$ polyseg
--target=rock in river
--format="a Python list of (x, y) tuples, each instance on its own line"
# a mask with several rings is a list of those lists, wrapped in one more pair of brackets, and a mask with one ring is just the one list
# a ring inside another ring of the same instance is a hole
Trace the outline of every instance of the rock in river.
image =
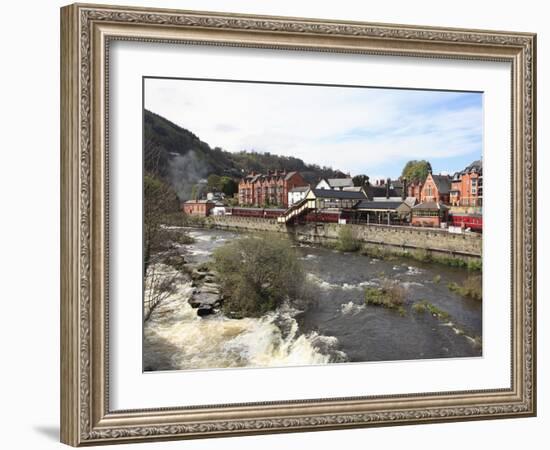
[(209, 305), (202, 305), (198, 307), (197, 311), (197, 315), (201, 317), (209, 315), (213, 313), (214, 312), (213, 308)]
[(219, 306), (221, 299), (219, 293), (205, 292), (200, 291), (190, 297), (189, 303), (193, 308), (197, 308), (203, 305), (207, 305), (213, 307)]

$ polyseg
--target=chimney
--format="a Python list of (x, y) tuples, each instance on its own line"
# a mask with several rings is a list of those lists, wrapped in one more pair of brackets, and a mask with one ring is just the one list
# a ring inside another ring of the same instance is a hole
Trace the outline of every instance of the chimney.
[(405, 200), (407, 196), (407, 188), (408, 188), (407, 184), (407, 180), (408, 179), (404, 178), (402, 180), (402, 199)]
[(386, 199), (389, 199), (390, 195), (390, 180), (388, 177), (386, 185)]

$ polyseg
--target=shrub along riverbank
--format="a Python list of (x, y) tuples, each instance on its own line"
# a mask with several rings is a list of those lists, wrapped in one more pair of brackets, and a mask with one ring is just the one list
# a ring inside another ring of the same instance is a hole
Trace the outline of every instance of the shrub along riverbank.
[(476, 259), (465, 260), (461, 258), (447, 255), (442, 255), (434, 254), (425, 249), (409, 250), (369, 244), (364, 243), (354, 235), (352, 228), (348, 226), (343, 226), (339, 233), (338, 240), (323, 245), (344, 252), (359, 252), (364, 255), (375, 258), (389, 260), (401, 257), (408, 258), (425, 263), (436, 263), (446, 265), (452, 267), (464, 268), (470, 271), (482, 271), (482, 258)]
[(468, 297), (476, 300), (481, 301), (482, 299), (482, 277), (479, 275), (468, 277), (462, 284), (454, 283), (449, 283), (448, 288), (452, 291), (462, 296)]
[(394, 309), (402, 316), (406, 314), (404, 307), (406, 299), (406, 289), (397, 282), (393, 282), (385, 278), (382, 282), (380, 287), (367, 287), (365, 291), (365, 304), (370, 305), (381, 306), (390, 309)]

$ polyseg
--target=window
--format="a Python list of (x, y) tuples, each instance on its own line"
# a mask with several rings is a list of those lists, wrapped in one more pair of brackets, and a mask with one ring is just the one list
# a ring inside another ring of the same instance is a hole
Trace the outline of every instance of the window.
[(427, 197), (432, 197), (432, 188), (433, 187), (429, 186), (427, 188)]

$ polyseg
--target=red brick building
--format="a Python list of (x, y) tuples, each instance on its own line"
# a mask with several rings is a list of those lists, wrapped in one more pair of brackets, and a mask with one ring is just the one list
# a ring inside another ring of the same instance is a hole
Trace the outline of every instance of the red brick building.
[(215, 203), (210, 200), (187, 200), (183, 205), (183, 210), (185, 214), (205, 217), (209, 215), (213, 207), (214, 209)]
[(420, 197), (420, 203), (430, 202), (434, 202), (448, 204), (450, 200), (451, 182), (451, 177), (447, 175), (434, 175), (429, 173), (422, 187)]
[(283, 171), (271, 171), (266, 174), (259, 174), (252, 172), (239, 181), (238, 192), (239, 205), (244, 206), (271, 206), (288, 207), (288, 192), (297, 187), (309, 186), (298, 171), (293, 171), (289, 172)]
[(410, 183), (409, 183), (406, 190), (407, 190), (407, 197), (414, 197), (419, 204), (421, 201), (421, 195), (424, 182), (420, 181), (414, 181)]
[(440, 228), (441, 223), (448, 221), (448, 212), (449, 208), (441, 203), (436, 201), (426, 201), (428, 202), (420, 203), (412, 208), (412, 218), (411, 223), (413, 226), (430, 227)]
[(450, 197), (450, 205), (457, 207), (482, 207), (483, 191), (483, 179), (482, 164), (481, 160), (477, 160), (465, 168), (462, 172), (458, 172), (453, 176)]

